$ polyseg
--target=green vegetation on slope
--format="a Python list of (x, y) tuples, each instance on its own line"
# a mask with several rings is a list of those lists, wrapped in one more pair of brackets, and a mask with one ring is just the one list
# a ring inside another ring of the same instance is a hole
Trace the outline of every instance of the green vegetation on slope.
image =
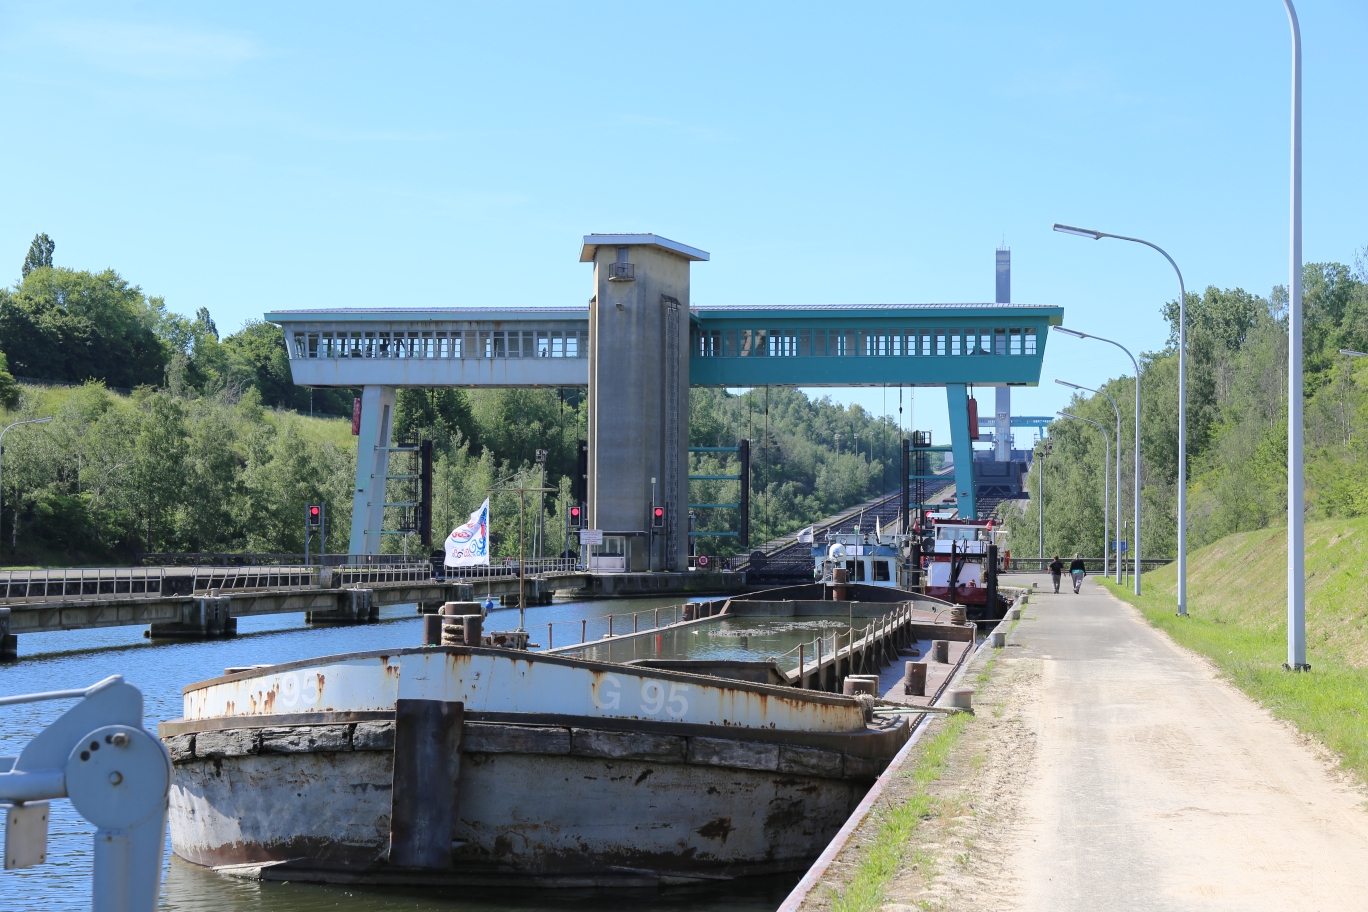
[(1368, 781), (1368, 573), (1368, 518), (1315, 521), (1306, 527), (1307, 639), (1311, 673), (1293, 674), (1283, 670), (1286, 653), (1286, 527), (1277, 527), (1232, 535), (1189, 555), (1189, 618), (1176, 616), (1176, 564), (1143, 575), (1143, 595), (1139, 599), (1123, 587), (1107, 584), (1115, 594), (1138, 607), (1152, 624), (1168, 633), (1177, 642), (1209, 658), (1235, 685), (1304, 732), (1318, 738), (1340, 757), (1344, 766)]
[[(1259, 529), (1284, 521), (1286, 511), (1287, 299), (1285, 289), (1276, 286), (1266, 298), (1237, 289), (1208, 288), (1187, 298), (1189, 499), (1188, 512), (1189, 547), (1198, 547), (1234, 533)], [(1307, 264), (1304, 269), (1304, 404), (1308, 511), (1316, 518), (1368, 515), (1368, 381), (1368, 360), (1340, 356), (1339, 349), (1368, 350), (1368, 251), (1366, 247), (1355, 268), (1336, 263)], [(1172, 331), (1166, 349), (1142, 355), (1141, 490), (1144, 557), (1171, 557), (1176, 553), (1177, 445), (1177, 301), (1171, 301), (1162, 309)], [(1096, 429), (1081, 422), (1060, 419), (1050, 426), (1044, 485), (1046, 553), (1100, 555), (1103, 541), (1103, 439)], [(1130, 520), (1134, 485), (1134, 377), (1120, 377), (1103, 385), (1121, 411), (1123, 519)], [(1035, 554), (1039, 500), (1031, 500), (1023, 513), (1006, 513), (1021, 555)], [(1101, 423), (1115, 439), (1116, 412), (1103, 396), (1078, 394), (1068, 411)], [(1040, 485), (1038, 466), (1028, 482), (1034, 492)]]

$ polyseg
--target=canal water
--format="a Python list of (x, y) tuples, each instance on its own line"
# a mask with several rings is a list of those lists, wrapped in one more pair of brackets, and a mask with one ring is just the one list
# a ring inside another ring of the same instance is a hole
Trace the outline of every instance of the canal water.
[[(156, 723), (181, 716), (183, 685), (222, 674), (224, 667), (294, 661), (338, 653), (420, 645), (422, 624), (413, 604), (383, 608), (379, 624), (305, 628), (300, 614), (238, 619), (238, 637), (224, 640), (152, 643), (135, 627), (20, 636), (20, 661), (0, 665), (0, 696), (84, 687), (117, 673), (144, 693), (145, 727), (155, 732)], [(733, 882), (715, 887), (629, 891), (452, 890), (338, 887), (324, 885), (256, 883), (229, 879), (170, 857), (169, 842), (161, 908), (178, 912), (280, 912), (399, 910), (443, 912), (520, 912), (537, 910), (607, 910), (611, 912), (702, 912), (767, 912), (777, 907), (799, 876)], [(0, 872), (0, 910), (88, 910), (92, 829), (63, 799), (52, 802), (48, 863), (30, 869)], [(763, 658), (815, 637), (815, 627), (799, 630), (790, 620), (757, 618), (698, 625), (700, 657)], [(626, 632), (621, 617), (635, 612), (642, 618), (679, 603), (678, 596), (669, 598), (565, 602), (526, 609), (526, 626), (535, 641), (553, 623), (557, 646), (566, 629), (577, 639), (582, 625), (592, 640), (606, 631), (608, 613), (617, 614), (618, 632)], [(15, 756), (31, 738), (72, 704), (72, 700), (0, 708), (0, 756)], [(517, 609), (497, 609), (489, 613), (485, 630), (517, 629)]]

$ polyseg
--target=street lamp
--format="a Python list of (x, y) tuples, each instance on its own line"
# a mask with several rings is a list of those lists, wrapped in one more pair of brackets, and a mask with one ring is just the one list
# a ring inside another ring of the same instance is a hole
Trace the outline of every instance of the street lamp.
[(1302, 262), (1302, 211), (1301, 88), (1302, 54), (1298, 19), (1291, 0), (1284, 0), (1292, 37), (1291, 149), (1288, 418), (1288, 660), (1284, 667), (1292, 671), (1310, 671), (1306, 659), (1305, 624), (1303, 403)]
[[(1134, 495), (1134, 558), (1135, 564), (1134, 595), (1141, 595), (1141, 577), (1140, 568), (1141, 550), (1140, 517), (1140, 424), (1141, 411), (1140, 390), (1140, 373), (1137, 361), (1128, 349), (1113, 340), (1055, 325), (1054, 330), (1082, 339), (1092, 339), (1109, 343), (1122, 350), (1133, 363), (1136, 378), (1135, 391)], [(1072, 229), (1077, 232), (1083, 229)]]
[[(9, 425), (0, 431), (0, 472), (2, 472), (3, 466), (3, 439), (5, 434), (10, 430), (18, 426), (50, 422), (54, 419), (50, 416), (45, 418), (32, 419), (16, 422)], [(3, 491), (2, 478), (0, 478), (0, 518), (3, 514)], [(15, 523), (17, 524), (17, 514)]]
[[(1106, 577), (1106, 558), (1109, 540), (1107, 530), (1110, 524), (1109, 513), (1110, 492), (1109, 487), (1110, 466), (1109, 462), (1110, 452), (1110, 440), (1105, 428), (1100, 423), (1093, 420), (1062, 411), (1057, 411), (1060, 417), (1084, 421), (1097, 427), (1102, 433), (1104, 437), (1104, 566), (1103, 576)], [(1120, 516), (1118, 506), (1118, 521)]]
[[(1105, 397), (1113, 406), (1116, 417), (1116, 481), (1115, 495), (1117, 510), (1117, 555), (1115, 563), (1115, 579), (1119, 586), (1121, 582), (1120, 534), (1121, 516), (1121, 467), (1122, 463), (1121, 440), (1121, 419), (1119, 407), (1111, 396), (1100, 389), (1093, 389), (1056, 378), (1055, 382), (1066, 387), (1089, 392)], [(1104, 576), (1106, 566), (1104, 561)]]
[(1177, 275), (1180, 289), (1179, 306), (1178, 448), (1178, 540), (1177, 544), (1178, 580), (1178, 615), (1183, 616), (1187, 615), (1186, 596), (1186, 417), (1185, 402), (1186, 398), (1185, 287), (1181, 272), (1175, 261), (1162, 248), (1146, 240), (1087, 229), (1082, 229), (1056, 223), (1053, 227), (1055, 231), (1094, 239), (1109, 238), (1142, 244), (1159, 252), (1171, 265)]
[(1339, 349), (1340, 354), (1352, 357), (1368, 357), (1368, 353), (1345, 349)]

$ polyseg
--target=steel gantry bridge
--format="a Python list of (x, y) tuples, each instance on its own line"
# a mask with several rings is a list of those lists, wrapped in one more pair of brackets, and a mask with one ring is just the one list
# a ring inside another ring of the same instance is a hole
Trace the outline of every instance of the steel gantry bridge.
[[(580, 261), (594, 264), (594, 295), (587, 307), (472, 307), (285, 310), (265, 314), (284, 329), (293, 379), (302, 386), (363, 389), (350, 553), (379, 553), (395, 389), (410, 387), (586, 387), (589, 391), (589, 523), (643, 541), (626, 569), (679, 569), (686, 542), (673, 526), (688, 510), (688, 387), (840, 387), (898, 385), (946, 388), (960, 515), (975, 516), (972, 443), (978, 429), (970, 410), (970, 386), (1035, 386), (1039, 381), (1049, 326), (1063, 322), (1059, 306), (1001, 303), (750, 306), (689, 306), (689, 266), (710, 259), (706, 252), (654, 235), (589, 235), (584, 238)], [(657, 536), (647, 519), (657, 502), (669, 506), (670, 527)]]

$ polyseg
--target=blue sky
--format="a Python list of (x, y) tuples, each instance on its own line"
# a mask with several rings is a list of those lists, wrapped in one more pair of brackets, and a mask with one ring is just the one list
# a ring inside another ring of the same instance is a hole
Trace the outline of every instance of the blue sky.
[[(1177, 293), (1169, 266), (1143, 247), (1052, 234), (1054, 220), (1146, 237), (1166, 247), (1184, 269), (1189, 289), (1237, 285), (1263, 294), (1288, 278), (1289, 35), (1281, 2), (1061, 3), (372, 5), (7, 4), (0, 8), (0, 97), (8, 129), (0, 249), (16, 276), (30, 238), (41, 230), (55, 238), (58, 265), (114, 269), (185, 314), (207, 305), (224, 332), (274, 307), (580, 304), (591, 294), (589, 267), (576, 261), (583, 233), (649, 230), (710, 251), (714, 259), (693, 269), (695, 303), (839, 303), (992, 300), (994, 247), (1005, 240), (1014, 253), (1014, 301), (1063, 304), (1069, 323), (1152, 350), (1166, 339), (1158, 308)], [(1299, 9), (1305, 46), (1305, 258), (1348, 262), (1368, 240), (1368, 188), (1362, 164), (1368, 143), (1368, 4), (1306, 0)], [(1068, 399), (1053, 377), (1091, 384), (1123, 370), (1110, 347), (1053, 337), (1041, 388), (1016, 394), (1018, 413), (1051, 413)], [(945, 437), (943, 393), (918, 391), (915, 424)], [(836, 391), (837, 398), (879, 408), (881, 391)]]

